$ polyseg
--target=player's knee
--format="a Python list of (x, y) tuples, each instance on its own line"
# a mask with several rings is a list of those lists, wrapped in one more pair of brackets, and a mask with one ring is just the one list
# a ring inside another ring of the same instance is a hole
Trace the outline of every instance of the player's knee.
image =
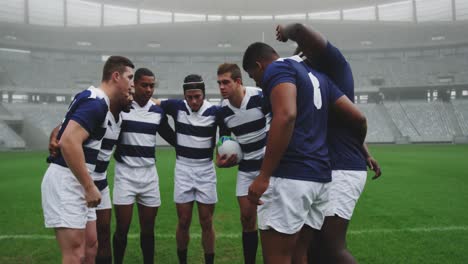
[(99, 242), (98, 244), (98, 242), (97, 238), (95, 239), (93, 239), (86, 241), (86, 251), (89, 252), (97, 252)]
[(204, 217), (200, 219), (200, 224), (203, 231), (208, 231), (212, 230), (213, 226), (212, 217), (210, 216), (208, 217)]
[(187, 217), (180, 217), (178, 222), (178, 226), (179, 230), (188, 232), (189, 228), (190, 230), (191, 218)]

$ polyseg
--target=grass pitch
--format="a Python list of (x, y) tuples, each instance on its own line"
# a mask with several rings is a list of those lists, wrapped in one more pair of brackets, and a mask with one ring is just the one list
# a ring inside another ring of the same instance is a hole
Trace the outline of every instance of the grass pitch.
[[(360, 263), (468, 263), (468, 145), (384, 145), (371, 147), (371, 151), (381, 164), (384, 174), (379, 180), (369, 181), (355, 211), (349, 230), (348, 245), (353, 254)], [(43, 223), (40, 194), (40, 184), (47, 165), (45, 161), (46, 152), (0, 152), (0, 200), (2, 204), (0, 208), (0, 263), (60, 263), (60, 253), (52, 231), (44, 228)], [(236, 169), (218, 169), (218, 191), (219, 201), (215, 209), (214, 223), (217, 234), (215, 262), (220, 263), (242, 263), (241, 229), (238, 206), (235, 194), (235, 182)], [(177, 220), (175, 206), (173, 202), (173, 171), (175, 159), (174, 151), (170, 149), (157, 150), (157, 164), (160, 181), (162, 205), (158, 213), (156, 224), (156, 263), (177, 263), (175, 233)], [(201, 245), (198, 217), (194, 209), (188, 259), (192, 263), (203, 263), (203, 251)], [(139, 231), (138, 220), (135, 213), (132, 223), (125, 261), (127, 263), (142, 263), (138, 235)], [(113, 177), (113, 163), (110, 168), (110, 184)], [(257, 260), (261, 262), (260, 249)]]

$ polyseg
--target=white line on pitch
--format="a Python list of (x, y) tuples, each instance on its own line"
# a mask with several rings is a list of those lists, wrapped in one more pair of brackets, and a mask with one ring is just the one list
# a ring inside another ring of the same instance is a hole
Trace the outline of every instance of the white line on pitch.
[[(396, 233), (400, 232), (423, 233), (440, 232), (463, 231), (468, 231), (468, 226), (447, 226), (445, 227), (417, 227), (413, 228), (391, 229), (376, 229), (350, 230), (347, 234), (356, 235), (368, 234), (379, 233)], [(30, 234), (14, 234), (10, 235), (0, 235), (0, 240), (14, 239), (25, 240), (40, 240), (55, 239), (55, 236), (50, 235)], [(242, 233), (219, 233), (215, 235), (218, 238), (240, 238)], [(175, 238), (175, 234), (160, 234), (156, 233), (156, 238)], [(139, 238), (139, 234), (129, 234), (128, 237), (133, 239), (134, 238)], [(202, 236), (199, 234), (189, 234), (193, 238), (199, 238)]]

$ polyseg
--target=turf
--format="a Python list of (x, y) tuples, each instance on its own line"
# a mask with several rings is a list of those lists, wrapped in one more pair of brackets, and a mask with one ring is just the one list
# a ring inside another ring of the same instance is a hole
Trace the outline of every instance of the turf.
[[(349, 229), (348, 246), (360, 263), (468, 263), (466, 251), (468, 244), (468, 193), (467, 189), (468, 163), (466, 159), (468, 152), (468, 145), (384, 145), (382, 146), (371, 146), (371, 150), (382, 166), (384, 174), (380, 179), (372, 181), (370, 177), (357, 207)], [(60, 263), (60, 254), (52, 231), (44, 228), (40, 196), (40, 186), (43, 174), (47, 167), (44, 152), (0, 152), (0, 200), (3, 204), (0, 208), (0, 263)], [(218, 169), (218, 192), (219, 200), (215, 213), (215, 227), (218, 237), (216, 241), (216, 263), (242, 263), (241, 232), (237, 202), (235, 196), (235, 169)], [(169, 149), (162, 149), (157, 152), (162, 205), (158, 213), (156, 227), (156, 263), (176, 263), (175, 240), (174, 236), (177, 219), (173, 202), (173, 182), (174, 152)], [(189, 251), (189, 262), (194, 263), (203, 263), (200, 236), (200, 229), (195, 209), (191, 231), (192, 235)], [(135, 215), (132, 224), (125, 263), (142, 263), (137, 235), (139, 231)], [(112, 182), (113, 164), (111, 164), (110, 177)], [(257, 258), (261, 263), (261, 252)], [(28, 235), (23, 237), (17, 235)]]

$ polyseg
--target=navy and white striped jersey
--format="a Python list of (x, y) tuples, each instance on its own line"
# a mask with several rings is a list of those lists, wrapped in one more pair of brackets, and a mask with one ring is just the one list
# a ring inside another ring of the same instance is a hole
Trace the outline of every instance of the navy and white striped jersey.
[[(109, 108), (110, 102), (108, 97), (103, 90), (92, 86), (87, 89), (77, 94), (76, 94), (67, 111), (65, 118), (62, 123), (57, 136), (58, 141), (61, 137), (70, 120), (74, 121), (81, 125), (89, 134), (88, 139), (83, 144), (83, 150), (88, 171), (91, 174), (96, 168), (98, 155), (101, 148), (102, 140), (106, 132), (107, 123), (106, 118)], [(64, 167), (68, 167), (61, 153), (60, 153), (55, 157), (49, 156), (49, 161)]]
[(121, 131), (117, 147), (114, 156), (117, 162), (125, 163), (128, 167), (144, 167), (154, 165), (155, 163), (156, 134), (160, 126), (167, 122), (167, 118), (162, 108), (156, 105), (151, 101), (150, 99), (144, 107), (139, 106), (137, 102), (133, 102), (129, 113), (121, 113), (122, 119)]
[[(261, 165), (264, 155), (267, 136), (266, 123), (266, 119), (262, 109), (263, 94), (261, 89), (253, 87), (245, 87), (246, 91), (243, 99), (240, 108), (235, 107), (231, 105), (228, 99), (223, 100), (221, 105), (222, 107), (219, 112), (220, 124), (220, 135), (230, 134), (231, 131), (235, 136), (241, 147), (244, 156), (243, 157), (239, 164), (239, 171), (247, 172), (260, 170)], [(226, 133), (224, 127), (227, 128), (228, 133)]]
[(107, 117), (107, 127), (97, 159), (95, 171), (90, 174), (99, 190), (101, 190), (108, 186), (107, 177), (107, 170), (112, 154), (114, 147), (118, 140), (121, 129), (122, 119), (120, 114), (119, 118), (116, 122), (114, 115), (110, 112), (108, 112)]
[(215, 144), (217, 124), (216, 121), (216, 117), (219, 107), (212, 104), (205, 100), (204, 100), (203, 104), (197, 112), (193, 112), (185, 100), (168, 99), (161, 102), (161, 106), (165, 112), (173, 117), (175, 125), (176, 139), (176, 151), (177, 159), (196, 164), (200, 164), (200, 162), (210, 162), (213, 158), (213, 151)]

